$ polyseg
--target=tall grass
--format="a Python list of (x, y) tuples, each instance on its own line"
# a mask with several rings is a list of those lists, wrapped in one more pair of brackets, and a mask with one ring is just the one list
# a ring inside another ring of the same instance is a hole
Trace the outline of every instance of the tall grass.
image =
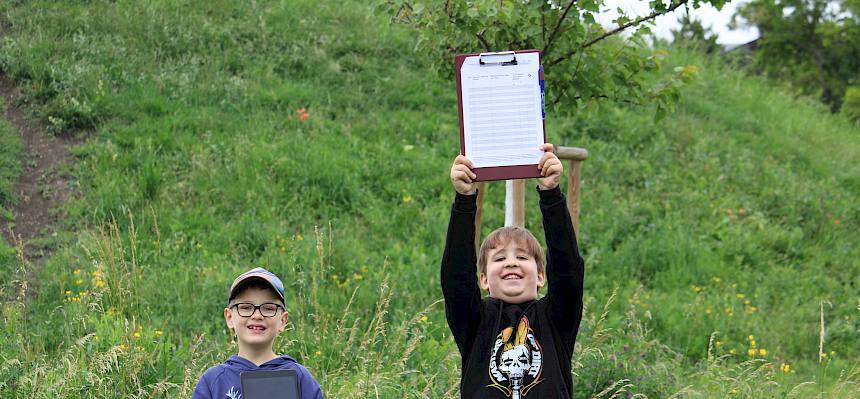
[[(45, 348), (34, 348), (33, 335), (28, 333), (34, 321), (27, 299), (27, 280), (17, 279), (10, 287), (19, 290), (14, 300), (3, 305), (4, 326), (4, 353), (17, 347), (17, 357), (4, 357), (2, 371), (6, 378), (0, 386), (6, 394), (31, 398), (74, 397), (189, 397), (201, 367), (236, 352), (231, 337), (174, 337), (139, 320), (124, 318), (116, 309), (132, 294), (129, 287), (135, 283), (133, 259), (137, 247), (122, 242), (122, 233), (114, 222), (82, 241), (80, 246), (99, 248), (98, 254), (88, 251), (93, 268), (88, 274), (87, 291), (65, 291), (65, 304), (55, 311), (74, 324), (57, 327), (69, 330), (53, 332), (57, 335), (79, 338), (60, 344), (64, 349), (47, 356)], [(618, 297), (614, 291), (603, 305), (588, 301), (572, 368), (578, 387), (576, 397), (608, 398), (613, 397), (804, 397), (849, 398), (858, 395), (857, 369), (845, 370), (823, 393), (813, 381), (795, 383), (776, 364), (762, 358), (737, 362), (729, 355), (718, 355), (718, 332), (711, 335), (706, 359), (690, 368), (682, 366), (684, 355), (655, 340), (647, 326), (650, 312), (636, 305), (642, 294), (641, 288), (628, 300), (623, 324), (610, 323), (613, 304)], [(276, 345), (276, 350), (307, 360), (329, 396), (340, 398), (375, 397), (458, 398), (459, 362), (455, 351), (439, 351), (435, 348), (446, 343), (433, 342), (431, 315), (440, 303), (432, 303), (410, 317), (396, 321), (388, 311), (396, 295), (385, 278), (379, 287), (370, 320), (364, 320), (353, 311), (356, 287), (346, 307), (339, 312), (322, 311), (293, 322)], [(310, 293), (319, 280), (295, 295), (306, 300), (293, 306), (314, 308)], [(72, 272), (81, 277), (87, 273)]]
[[(14, 215), (12, 207), (18, 199), (14, 189), (21, 172), (21, 160), (24, 149), (21, 140), (9, 122), (0, 119), (0, 225), (3, 229), (9, 223), (14, 223)], [(0, 240), (0, 281), (6, 281), (10, 276), (15, 264), (15, 250), (4, 240)], [(4, 113), (6, 105), (4, 99), (0, 97), (0, 114)]]
[[(446, 175), (457, 146), (454, 88), (431, 73), (412, 48), (416, 39), (361, 3), (289, 1), (263, 3), (109, 2), (57, 3), (36, 1), (0, 4), (10, 28), (0, 47), (0, 68), (19, 81), (38, 114), (56, 129), (83, 129), (91, 134), (87, 143), (74, 150), (79, 161), (74, 172), (86, 195), (69, 205), (70, 221), (79, 233), (63, 239), (55, 257), (37, 270), (20, 259), (10, 263), (5, 293), (18, 292), (25, 281), (31, 294), (2, 306), (0, 394), (24, 397), (187, 396), (202, 371), (237, 350), (221, 318), (231, 278), (252, 266), (264, 266), (284, 278), (291, 323), (275, 347), (309, 367), (331, 397), (456, 397), (460, 362), (445, 323), (437, 272), (452, 193)], [(656, 123), (651, 109), (603, 105), (565, 117), (547, 115), (549, 141), (588, 148), (591, 155), (583, 170), (581, 246), (587, 261), (586, 313), (575, 356), (575, 397), (708, 397), (856, 397), (859, 313), (856, 309), (860, 247), (856, 234), (860, 195), (857, 129), (803, 99), (795, 99), (769, 82), (749, 77), (694, 54), (678, 51), (668, 57), (670, 64), (698, 64), (700, 78), (684, 90), (677, 112)], [(502, 224), (502, 184), (488, 186), (484, 232)], [(527, 225), (541, 238), (536, 195), (527, 196)]]
[[(15, 199), (14, 187), (17, 182), (21, 169), (21, 158), (23, 150), (22, 143), (10, 124), (6, 121), (0, 120), (0, 206), (3, 211), (2, 218), (9, 219), (9, 214), (7, 208), (14, 203)], [(5, 108), (2, 100), (0, 100), (0, 113)]]

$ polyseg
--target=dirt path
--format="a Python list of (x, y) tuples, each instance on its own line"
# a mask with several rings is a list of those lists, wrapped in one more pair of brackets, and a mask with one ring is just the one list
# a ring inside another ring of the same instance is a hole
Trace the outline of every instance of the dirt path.
[(33, 240), (48, 237), (56, 233), (58, 225), (64, 217), (61, 207), (75, 192), (71, 184), (71, 176), (65, 172), (66, 167), (75, 161), (68, 148), (83, 141), (72, 137), (56, 136), (48, 134), (44, 125), (27, 117), (25, 108), (21, 106), (21, 95), (16, 85), (5, 76), (0, 75), (0, 95), (5, 101), (6, 106), (2, 118), (10, 122), (21, 138), (25, 146), (22, 173), (16, 186), (17, 203), (14, 207), (14, 222), (0, 221), (3, 237), (11, 244), (16, 243), (11, 234), (24, 243), (25, 255), (30, 261), (38, 263), (49, 255), (49, 250)]

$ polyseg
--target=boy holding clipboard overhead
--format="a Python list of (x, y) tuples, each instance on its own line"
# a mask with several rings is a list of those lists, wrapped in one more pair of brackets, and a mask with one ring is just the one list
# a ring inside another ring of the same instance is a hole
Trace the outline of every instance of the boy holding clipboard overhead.
[[(288, 317), (285, 307), (284, 285), (276, 275), (262, 268), (254, 268), (240, 275), (235, 279), (230, 288), (227, 307), (223, 310), (227, 326), (235, 332), (240, 353), (232, 356), (223, 363), (210, 368), (201, 376), (192, 395), (192, 399), (280, 399), (323, 399), (320, 386), (306, 368), (287, 355), (278, 356), (273, 351), (273, 344), (276, 337), (284, 330)], [(278, 392), (280, 396), (271, 396), (271, 392)]]
[[(475, 247), (477, 182), (480, 178), (480, 169), (468, 155), (458, 155), (451, 166), (450, 177), (455, 193), (441, 266), (441, 283), (445, 304), (446, 318), (461, 355), (460, 398), (514, 399), (541, 398), (572, 398), (571, 360), (582, 313), (584, 262), (579, 252), (571, 219), (564, 196), (558, 187), (563, 167), (550, 144), (533, 145), (530, 150), (526, 142), (509, 144), (503, 134), (495, 146), (504, 150), (511, 148), (537, 151), (540, 155), (535, 165), (518, 164), (501, 163), (503, 169), (486, 169), (484, 180), (535, 175), (548, 251), (545, 257), (542, 247), (529, 231), (520, 227), (501, 227), (486, 237), (477, 253)], [(537, 291), (545, 285), (549, 285), (547, 295), (540, 298)], [(528, 89), (514, 89), (526, 97)], [(488, 291), (489, 296), (482, 298), (481, 289)], [(476, 102), (474, 108), (487, 107)], [(493, 155), (490, 147), (485, 154)], [(487, 72), (484, 77), (499, 72)]]

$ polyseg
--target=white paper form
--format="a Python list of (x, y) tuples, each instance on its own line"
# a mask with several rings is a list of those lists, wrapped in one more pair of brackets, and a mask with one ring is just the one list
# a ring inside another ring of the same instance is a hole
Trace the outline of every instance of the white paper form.
[(539, 147), (544, 141), (541, 92), (539, 78), (539, 52), (516, 54), (517, 65), (490, 64), (480, 65), (478, 56), (467, 57), (460, 68), (461, 82), (465, 154), (473, 163), (476, 168), (537, 164), (543, 154)]

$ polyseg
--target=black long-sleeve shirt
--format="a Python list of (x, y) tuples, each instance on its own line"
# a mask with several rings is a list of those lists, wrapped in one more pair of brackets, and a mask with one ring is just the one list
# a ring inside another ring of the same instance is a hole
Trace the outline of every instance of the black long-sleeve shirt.
[(584, 262), (579, 253), (571, 220), (563, 194), (556, 188), (551, 190), (539, 191), (544, 230), (548, 249), (546, 275), (549, 286), (547, 296), (520, 304), (511, 304), (495, 298), (482, 298), (476, 273), (477, 257), (474, 242), (475, 233), (476, 195), (456, 195), (452, 209), (441, 268), (441, 283), (445, 301), (446, 317), (462, 358), (461, 383), (461, 398), (572, 398), (571, 360), (575, 341), (582, 316)]

